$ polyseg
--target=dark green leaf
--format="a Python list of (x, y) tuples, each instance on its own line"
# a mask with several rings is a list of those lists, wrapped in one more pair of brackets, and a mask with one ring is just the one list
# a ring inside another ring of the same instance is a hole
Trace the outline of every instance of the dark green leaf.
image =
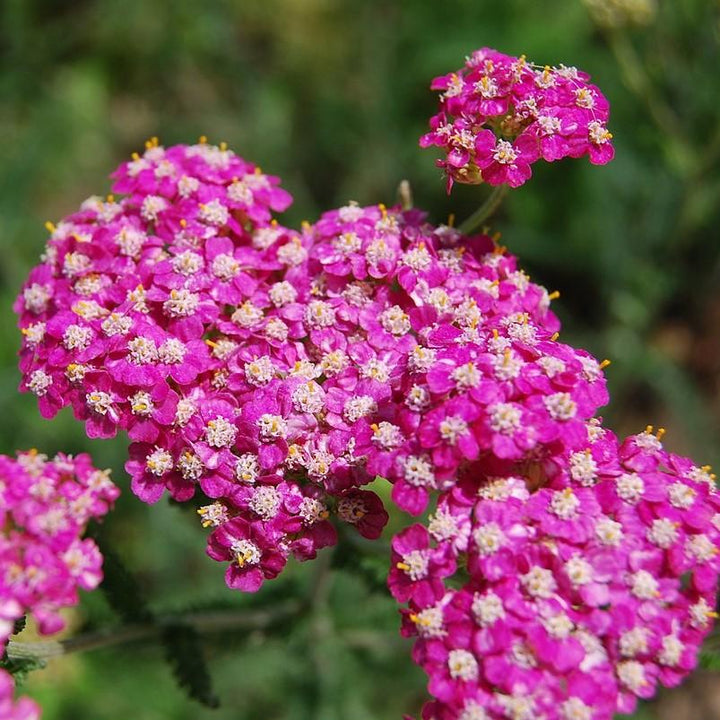
[(166, 658), (172, 669), (179, 686), (185, 689), (190, 698), (209, 708), (215, 708), (219, 707), (219, 701), (212, 688), (212, 683), (204, 657), (203, 650), (198, 634), (193, 628), (181, 623), (169, 625), (163, 630), (163, 639)]

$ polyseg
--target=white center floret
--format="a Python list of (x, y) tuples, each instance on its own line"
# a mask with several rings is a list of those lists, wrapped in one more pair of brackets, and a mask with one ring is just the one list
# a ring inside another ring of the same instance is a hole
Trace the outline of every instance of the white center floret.
[(241, 567), (257, 565), (261, 559), (261, 552), (257, 545), (251, 541), (246, 539), (232, 541), (231, 549), (239, 566)]
[(590, 450), (573, 452), (570, 457), (570, 473), (573, 480), (584, 487), (590, 487), (596, 483), (598, 469), (597, 464), (593, 458)]
[(598, 520), (595, 526), (595, 534), (600, 543), (607, 546), (616, 547), (622, 542), (624, 535), (621, 523), (615, 521), (608, 517), (603, 517)]
[(561, 704), (561, 711), (563, 720), (592, 720), (594, 709), (579, 698), (575, 697), (570, 697)]
[(492, 625), (499, 620), (505, 618), (505, 612), (502, 600), (497, 594), (490, 591), (482, 595), (476, 593), (473, 598), (472, 607), (473, 616), (478, 624), (483, 627), (487, 627)]
[(456, 384), (456, 388), (461, 391), (469, 388), (473, 388), (478, 386), (481, 380), (481, 375), (474, 363), (469, 362), (454, 369), (452, 373), (452, 378)]
[(264, 485), (256, 488), (249, 502), (249, 508), (264, 520), (268, 521), (275, 517), (279, 511), (281, 503), (281, 495), (274, 486)]
[(522, 413), (519, 408), (509, 403), (497, 403), (489, 408), (490, 418), (490, 424), (493, 431), (507, 435), (512, 435), (520, 428)]
[(527, 573), (520, 576), (520, 579), (527, 592), (532, 596), (546, 599), (551, 597), (557, 588), (557, 584), (551, 570), (537, 566), (533, 566)]
[(585, 585), (593, 581), (593, 569), (589, 562), (584, 559), (579, 555), (574, 555), (565, 563), (564, 568), (569, 580), (574, 587)]
[(411, 329), (410, 321), (408, 316), (400, 306), (394, 305), (382, 312), (379, 317), (380, 322), (383, 328), (389, 333), (395, 336), (402, 336), (407, 334)]
[(678, 541), (678, 531), (675, 523), (666, 518), (654, 520), (652, 525), (647, 532), (647, 539), (661, 549), (668, 549)]
[(397, 562), (397, 567), (405, 573), (413, 581), (417, 581), (427, 576), (429, 564), (429, 559), (426, 552), (419, 550), (414, 550), (402, 556), (402, 562)]
[(163, 309), (166, 314), (171, 317), (188, 317), (193, 315), (196, 311), (200, 303), (200, 296), (184, 288), (171, 290), (168, 298), (163, 304)]
[(208, 422), (205, 431), (206, 440), (209, 445), (216, 448), (230, 447), (234, 443), (238, 430), (232, 423), (222, 416), (219, 416)]
[(449, 416), (439, 424), (440, 437), (451, 445), (455, 445), (459, 437), (468, 433), (469, 430), (468, 425), (465, 420), (458, 416)]
[(657, 599), (660, 595), (658, 582), (650, 572), (643, 570), (630, 575), (629, 584), (633, 595), (642, 600), (648, 600)]
[(146, 459), (146, 469), (152, 474), (159, 477), (170, 471), (173, 467), (173, 459), (171, 454), (163, 448), (157, 447)]
[(286, 437), (288, 428), (286, 422), (282, 416), (266, 413), (261, 416), (257, 422), (259, 429), (261, 439), (268, 440)]
[(648, 648), (648, 629), (640, 627), (635, 627), (623, 633), (622, 633), (619, 639), (619, 645), (620, 653), (625, 657), (634, 657), (637, 655), (646, 653)]
[(668, 496), (670, 504), (679, 509), (687, 509), (692, 506), (697, 493), (694, 489), (682, 482), (677, 481), (668, 488)]
[(343, 410), (343, 416), (348, 422), (352, 423), (377, 411), (377, 403), (371, 396), (365, 395), (355, 397), (351, 398), (346, 401)]
[(577, 496), (573, 492), (571, 488), (566, 488), (561, 491), (555, 491), (552, 496), (549, 507), (550, 511), (562, 520), (568, 520), (576, 517), (581, 503)]
[(473, 536), (478, 552), (482, 556), (486, 556), (494, 554), (504, 545), (506, 537), (504, 532), (496, 522), (490, 522), (474, 530)]
[(645, 488), (642, 478), (637, 473), (624, 473), (616, 479), (616, 488), (618, 496), (623, 500), (631, 504), (635, 504), (642, 498)]
[(235, 476), (237, 480), (241, 482), (254, 483), (258, 477), (260, 472), (258, 457), (250, 453), (246, 453), (237, 458), (235, 469)]
[(575, 417), (577, 410), (577, 405), (569, 393), (560, 392), (543, 398), (544, 403), (550, 415), (554, 420), (561, 421), (567, 421)]
[(45, 395), (53, 383), (53, 378), (43, 370), (39, 369), (32, 372), (26, 386), (37, 396), (41, 397)]
[(434, 483), (435, 477), (432, 466), (428, 458), (415, 456), (410, 455), (402, 461), (404, 473), (404, 479), (411, 485), (415, 487), (432, 487)]
[(477, 680), (478, 675), (478, 664), (473, 654), (466, 650), (460, 649), (455, 649), (450, 651), (447, 662), (449, 671), (451, 678), (468, 682)]
[(633, 660), (620, 663), (617, 667), (617, 674), (622, 684), (635, 693), (639, 691), (647, 685), (647, 681), (643, 665), (639, 662)]

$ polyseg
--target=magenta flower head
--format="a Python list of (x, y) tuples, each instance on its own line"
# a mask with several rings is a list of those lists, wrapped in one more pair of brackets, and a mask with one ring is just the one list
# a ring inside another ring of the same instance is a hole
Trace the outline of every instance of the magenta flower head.
[[(93, 540), (82, 538), (89, 520), (98, 520), (106, 514), (120, 492), (109, 478), (109, 472), (95, 469), (87, 455), (72, 456), (58, 455), (52, 460), (34, 450), (18, 454), (17, 458), (0, 456), (0, 594), (0, 647), (4, 647), (12, 632), (14, 621), (27, 613), (33, 614), (41, 634), (56, 633), (65, 626), (59, 610), (78, 604), (78, 590), (93, 590), (102, 580), (102, 557)], [(39, 708), (25, 697), (14, 703), (12, 678), (0, 669), (0, 717), (16, 720), (33, 720), (39, 716)]]
[(103, 518), (120, 492), (110, 480), (108, 471), (95, 470), (86, 454), (75, 457), (60, 455), (51, 460), (36, 451), (18, 454), (16, 459), (0, 456), (0, 547), (2, 573), (0, 577), (0, 599), (3, 611), (0, 626), (0, 639), (5, 640), (9, 633), (7, 624), (25, 612), (33, 612), (42, 633), (52, 633), (62, 629), (64, 622), (58, 612), (60, 608), (77, 604), (77, 589), (92, 590), (100, 583), (102, 558), (93, 540), (82, 538), (88, 521)]
[(592, 164), (605, 164), (613, 158), (612, 134), (606, 128), (610, 106), (598, 88), (589, 83), (589, 76), (573, 67), (534, 66), (523, 56), (519, 58), (508, 56), (486, 47), (470, 54), (463, 68), (451, 74), (435, 78), (431, 87), (441, 92), (439, 112), (430, 121), (431, 131), (420, 139), (421, 147), (439, 146), (446, 155), (437, 163), (446, 173), (449, 190), (454, 182), (475, 184), (485, 182), (493, 186), (506, 185), (517, 188), (531, 177), (531, 165), (540, 159), (550, 162), (569, 157), (588, 156)]
[[(379, 475), (396, 485), (393, 497), (404, 510), (421, 514), (433, 489), (445, 488), (484, 456), (519, 462), (537, 454), (548, 444), (584, 431), (584, 423), (606, 399), (600, 366), (591, 358), (557, 342), (558, 321), (549, 309), (551, 296), (527, 277), (485, 234), (467, 238), (451, 227), (430, 225), (420, 211), (349, 205), (327, 213), (299, 233), (282, 227), (270, 215), (290, 202), (277, 183), (229, 151), (204, 144), (163, 148), (151, 142), (144, 155), (119, 167), (115, 190), (128, 193), (122, 200), (93, 198), (53, 229), (42, 263), (34, 269), (16, 304), (23, 336), (21, 389), (35, 393), (45, 417), (70, 404), (91, 437), (108, 437), (124, 429), (132, 440), (126, 466), (136, 496), (154, 503), (167, 491), (177, 501), (188, 501), (201, 490), (212, 502), (199, 508), (202, 524), (212, 532), (208, 554), (232, 567), (226, 575), (230, 586), (251, 591), (279, 573), (290, 554), (305, 560), (336, 539), (330, 518), (353, 525), (363, 537), (378, 538), (388, 518), (379, 498), (362, 487)], [(256, 563), (231, 548), (241, 539), (260, 548)]]
[[(617, 713), (632, 713), (639, 698), (652, 698), (659, 685), (676, 686), (696, 666), (700, 645), (713, 626), (720, 560), (720, 496), (708, 471), (666, 451), (651, 428), (620, 443), (596, 421), (590, 421), (581, 439), (574, 432), (559, 445), (548, 446), (534, 461), (507, 465), (504, 472), (481, 473), (487, 461), (451, 489), (441, 491), (436, 510), (425, 525), (414, 525), (395, 536), (388, 587), (398, 601), (409, 604), (403, 611), (403, 635), (418, 637), (412, 658), (428, 673), (428, 689), (437, 701), (428, 705), (423, 718), (546, 718), (550, 720), (610, 720)], [(463, 572), (455, 575), (452, 558)]]

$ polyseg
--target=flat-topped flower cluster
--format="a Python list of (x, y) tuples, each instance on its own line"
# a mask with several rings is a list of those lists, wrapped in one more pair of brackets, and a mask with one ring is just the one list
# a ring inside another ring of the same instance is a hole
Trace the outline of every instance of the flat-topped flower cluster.
[(428, 720), (533, 720), (609, 720), (617, 713), (632, 713), (638, 698), (653, 697), (658, 684), (676, 686), (696, 665), (701, 643), (713, 625), (720, 554), (720, 499), (709, 471), (664, 450), (658, 438), (647, 431), (619, 443), (612, 433), (592, 420), (581, 435), (562, 441), (555, 452), (524, 464), (478, 464), (441, 495), (428, 523), (412, 525), (394, 538), (390, 588), (398, 601), (409, 603), (404, 613), (403, 634), (418, 637), (412, 657), (429, 674), (429, 690), (437, 700), (427, 705), (422, 716)]
[[(0, 561), (0, 646), (4, 646), (13, 631), (14, 622), (25, 614), (32, 614), (42, 634), (56, 633), (65, 626), (59, 610), (78, 604), (78, 590), (92, 590), (100, 583), (102, 558), (94, 540), (82, 537), (88, 522), (105, 516), (118, 494), (118, 488), (110, 481), (108, 471), (95, 470), (88, 455), (71, 456), (59, 455), (52, 460), (34, 451), (18, 454), (17, 458), (0, 456)], [(38, 716), (38, 707), (25, 697), (13, 704), (13, 683), (9, 675), (0, 669), (0, 717), (15, 720), (27, 720)]]
[(446, 172), (449, 190), (454, 182), (520, 186), (530, 178), (532, 164), (540, 159), (551, 162), (567, 157), (575, 158), (587, 155), (593, 164), (605, 164), (613, 158), (612, 136), (607, 127), (609, 103), (597, 87), (589, 82), (589, 76), (573, 67), (539, 67), (528, 62), (525, 57), (512, 57), (485, 47), (472, 53), (461, 70), (436, 78), (431, 88), (442, 91), (439, 112), (430, 119), (431, 131), (420, 139), (423, 147), (438, 146), (447, 154), (437, 164)]
[[(202, 497), (198, 513), (209, 532), (207, 554), (226, 565), (227, 586), (253, 592), (282, 571), (290, 556), (306, 561), (337, 540), (335, 522), (348, 523), (370, 540), (379, 537), (388, 517), (380, 497), (366, 487), (378, 477), (391, 481), (393, 502), (412, 515), (432, 514), (394, 537), (389, 587), (403, 609), (403, 634), (417, 636), (413, 658), (427, 672), (433, 701), (424, 708), (423, 720), (608, 720), (664, 685), (677, 684), (693, 667), (714, 615), (720, 544), (720, 501), (709, 471), (668, 452), (649, 430), (620, 443), (596, 415), (608, 399), (602, 361), (559, 341), (559, 323), (549, 306), (556, 295), (533, 283), (495, 238), (430, 224), (420, 210), (349, 204), (293, 231), (272, 218), (292, 202), (277, 180), (228, 150), (201, 142), (163, 149), (155, 139), (115, 172), (114, 196), (91, 198), (51, 231), (41, 264), (32, 271), (16, 304), (23, 336), (21, 389), (34, 393), (46, 418), (69, 404), (91, 437), (110, 437), (123, 429), (132, 440), (126, 465), (136, 496), (153, 504), (167, 491), (177, 502)], [(544, 68), (486, 49), (475, 52), (461, 71), (435, 80), (442, 106), (422, 144), (444, 147), (447, 180), (517, 186), (529, 178), (531, 162), (587, 155), (598, 165), (612, 159), (606, 99), (574, 68)]]

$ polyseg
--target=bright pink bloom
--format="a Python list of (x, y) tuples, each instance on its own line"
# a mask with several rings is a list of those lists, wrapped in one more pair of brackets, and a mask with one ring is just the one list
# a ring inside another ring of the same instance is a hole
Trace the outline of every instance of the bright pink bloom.
[(609, 104), (598, 88), (588, 82), (589, 77), (573, 68), (536, 66), (521, 58), (506, 56), (487, 47), (474, 52), (458, 72), (434, 79), (432, 89), (441, 91), (439, 111), (430, 121), (431, 131), (420, 139), (421, 147), (438, 146), (445, 152), (445, 158), (437, 161), (447, 174), (449, 190), (454, 182), (518, 186), (531, 177), (530, 165), (541, 158), (550, 162), (564, 158), (588, 155), (592, 164), (605, 164), (613, 158), (612, 136), (606, 126), (609, 113)]

